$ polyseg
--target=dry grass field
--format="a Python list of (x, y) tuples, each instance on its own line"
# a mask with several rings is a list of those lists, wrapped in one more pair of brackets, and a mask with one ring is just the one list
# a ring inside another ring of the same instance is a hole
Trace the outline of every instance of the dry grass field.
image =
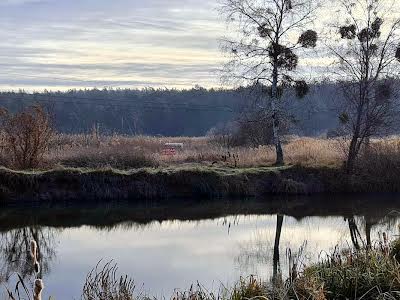
[[(211, 137), (164, 137), (107, 135), (87, 134), (78, 135), (56, 134), (52, 140), (49, 148), (45, 155), (43, 168), (47, 169), (59, 166), (71, 167), (98, 168), (110, 167), (120, 169), (128, 169), (144, 167), (167, 167), (181, 165), (190, 165), (238, 167), (249, 167), (272, 166), (275, 160), (275, 152), (273, 146), (260, 146), (256, 148), (246, 147), (224, 147)], [(329, 139), (289, 136), (285, 138), (284, 149), (286, 164), (291, 165), (298, 165), (308, 167), (342, 167), (345, 157), (346, 143), (341, 139)], [(387, 164), (400, 163), (400, 137), (395, 136), (382, 139), (372, 140), (370, 149), (368, 153), (368, 158), (362, 157), (360, 161), (368, 159), (368, 166)], [(175, 155), (168, 154), (163, 151), (166, 143), (183, 143), (183, 149), (176, 148)], [(8, 154), (0, 145), (0, 165), (8, 165)]]
[[(244, 147), (227, 148), (222, 146), (210, 138), (206, 137), (158, 137), (138, 136), (134, 137), (122, 136), (69, 135), (57, 135), (52, 144), (46, 157), (46, 161), (51, 165), (59, 164), (71, 167), (112, 167), (125, 169), (143, 166), (169, 166), (187, 164), (215, 165), (233, 167), (246, 167), (269, 166), (273, 164), (275, 159), (274, 147), (268, 146), (260, 146), (256, 148)], [(300, 164), (306, 166), (339, 166), (343, 160), (343, 152), (338, 141), (334, 140), (307, 138), (290, 137), (284, 146), (287, 164)], [(174, 155), (167, 154), (163, 151), (166, 143), (183, 143), (183, 149), (177, 148)]]
[[(80, 167), (100, 167), (133, 168), (143, 166), (166, 166), (188, 164), (216, 165), (220, 166), (241, 167), (271, 166), (275, 160), (275, 152), (273, 146), (260, 146), (256, 148), (244, 147), (227, 148), (222, 146), (209, 137), (175, 137), (171, 138), (165, 137), (158, 137), (138, 136), (134, 137), (124, 136), (70, 135), (58, 135), (54, 140), (46, 158), (50, 165), (57, 164)], [(299, 137), (287, 137), (284, 147), (287, 164), (317, 167), (323, 166), (340, 167), (345, 159), (346, 144), (342, 140)], [(399, 157), (400, 151), (400, 137), (391, 137), (383, 140), (373, 140), (369, 156), (373, 155), (375, 160), (384, 157), (388, 157), (392, 160)], [(175, 155), (168, 155), (163, 152), (166, 143), (183, 143), (183, 149), (176, 149)]]

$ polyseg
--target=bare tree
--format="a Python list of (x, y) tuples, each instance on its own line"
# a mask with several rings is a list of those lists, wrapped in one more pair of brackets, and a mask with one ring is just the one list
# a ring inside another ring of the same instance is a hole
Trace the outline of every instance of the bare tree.
[(227, 16), (227, 22), (236, 28), (237, 38), (225, 38), (223, 48), (229, 57), (229, 62), (225, 65), (226, 77), (255, 85), (272, 86), (268, 89), (270, 104), (264, 108), (265, 112), (270, 114), (276, 151), (276, 165), (284, 164), (284, 158), (279, 131), (281, 110), (278, 101), (281, 97), (283, 89), (289, 87), (294, 87), (299, 97), (303, 97), (308, 91), (308, 87), (305, 81), (292, 79), (300, 58), (294, 53), (300, 48), (315, 48), (317, 41), (317, 33), (312, 30), (304, 30), (312, 22), (317, 5), (315, 0), (223, 0), (222, 13)]
[(395, 63), (400, 61), (400, 20), (395, 1), (385, 0), (339, 0), (340, 7), (339, 12), (342, 20), (345, 19), (346, 24), (335, 24), (335, 34), (340, 38), (335, 46), (329, 45), (328, 46), (337, 59), (337, 74), (341, 77), (344, 96), (344, 102), (340, 103), (341, 110), (339, 118), (350, 140), (347, 156), (346, 167), (348, 172), (353, 172), (356, 160), (363, 145), (368, 144), (371, 136), (378, 134), (384, 129), (389, 127), (392, 121), (393, 113), (393, 101), (396, 87), (392, 78), (399, 76), (399, 70)]
[(4, 139), (5, 147), (9, 152), (12, 159), (11, 166), (20, 169), (36, 168), (42, 163), (43, 157), (48, 147), (54, 132), (49, 114), (40, 106), (31, 106), (20, 112), (15, 114), (5, 111), (0, 112), (0, 128), (4, 133)]

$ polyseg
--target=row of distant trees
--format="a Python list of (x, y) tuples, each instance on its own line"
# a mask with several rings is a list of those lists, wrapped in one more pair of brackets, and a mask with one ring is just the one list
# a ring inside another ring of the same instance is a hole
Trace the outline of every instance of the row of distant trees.
[(0, 106), (11, 112), (21, 111), (25, 107), (40, 104), (50, 111), (54, 117), (54, 125), (57, 130), (64, 133), (83, 133), (91, 131), (94, 125), (104, 134), (111, 134), (181, 136), (204, 136), (209, 129), (219, 123), (227, 122), (235, 118), (236, 109), (243, 100), (241, 93), (242, 89), (205, 89), (197, 86), (196, 88), (184, 90), (166, 89), (102, 89), (72, 90), (63, 92), (53, 91), (47, 91), (38, 93), (12, 92), (0, 92)]
[[(254, 120), (253, 114), (260, 114), (258, 110), (254, 110), (253, 102), (258, 101), (264, 105), (265, 97), (260, 86), (258, 90), (253, 87), (242, 87), (235, 89), (205, 89), (199, 87), (187, 90), (153, 89), (136, 90), (132, 89), (108, 89), (74, 90), (62, 92), (54, 91), (47, 91), (39, 93), (11, 92), (0, 92), (0, 107), (4, 107), (10, 112), (18, 112), (29, 106), (40, 104), (53, 113), (55, 130), (65, 133), (84, 133), (91, 132), (94, 126), (99, 129), (102, 134), (111, 134), (181, 136), (205, 136), (213, 127), (220, 128), (224, 124), (235, 120), (244, 121), (245, 119)], [(290, 133), (305, 136), (320, 136), (336, 127), (338, 122), (331, 99), (338, 87), (336, 83), (332, 81), (309, 83), (310, 93), (301, 101), (295, 101), (295, 94), (282, 98), (280, 102), (286, 101), (291, 104), (288, 114), (292, 115), (296, 123), (290, 124)], [(270, 141), (263, 139), (258, 145), (263, 144)], [(265, 119), (269, 117), (263, 112)], [(248, 117), (244, 118), (244, 111)]]
[[(230, 59), (226, 66), (226, 78), (255, 86), (265, 86), (263, 106), (257, 103), (258, 107), (270, 121), (276, 153), (276, 164), (280, 165), (284, 163), (284, 155), (281, 142), (281, 127), (288, 115), (291, 103), (283, 101), (289, 93), (295, 93), (299, 99), (306, 96), (309, 91), (307, 83), (301, 78), (306, 76), (304, 69), (298, 70), (300, 52), (307, 58), (319, 59), (320, 63), (324, 64), (340, 85), (339, 95), (338, 115), (344, 135), (349, 137), (349, 142), (346, 166), (348, 171), (352, 170), (362, 148), (368, 147), (370, 138), (392, 125), (395, 111), (394, 100), (398, 94), (394, 79), (398, 78), (400, 66), (400, 12), (394, 0), (342, 0), (330, 1), (324, 9), (329, 12), (329, 19), (338, 19), (336, 23), (327, 24), (321, 17), (321, 2), (313, 0), (225, 0), (222, 10), (227, 17), (227, 21), (234, 29), (236, 38), (227, 38), (224, 43), (224, 49)], [(321, 45), (317, 48), (319, 40)]]

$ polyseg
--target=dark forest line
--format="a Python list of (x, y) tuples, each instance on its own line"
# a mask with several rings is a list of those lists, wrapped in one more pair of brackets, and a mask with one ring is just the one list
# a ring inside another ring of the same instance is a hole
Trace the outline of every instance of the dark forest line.
[[(42, 104), (52, 113), (56, 129), (63, 133), (88, 133), (95, 129), (104, 134), (116, 134), (166, 136), (204, 136), (212, 129), (238, 119), (241, 114), (260, 98), (260, 94), (252, 88), (222, 89), (206, 89), (198, 87), (188, 90), (162, 89), (96, 89), (78, 90), (32, 93), (27, 93), (23, 91), (0, 93), (0, 106), (12, 111), (19, 111), (32, 104)], [(291, 133), (307, 136), (317, 136), (325, 134), (337, 126), (337, 113), (334, 108), (338, 95), (337, 90), (340, 88), (333, 83), (320, 83), (311, 85), (311, 93), (303, 99), (294, 99), (291, 95), (281, 102), (291, 101), (290, 109), (295, 121), (291, 129)]]

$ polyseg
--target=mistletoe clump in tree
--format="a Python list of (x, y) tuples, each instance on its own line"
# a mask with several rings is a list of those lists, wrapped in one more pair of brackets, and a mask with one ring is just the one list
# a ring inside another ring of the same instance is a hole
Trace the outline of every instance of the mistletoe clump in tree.
[(229, 56), (229, 61), (226, 65), (226, 73), (229, 78), (254, 85), (270, 86), (268, 90), (268, 105), (263, 108), (271, 119), (274, 143), (276, 150), (276, 165), (284, 165), (284, 157), (281, 142), (279, 125), (281, 119), (288, 108), (280, 105), (284, 89), (295, 91), (298, 97), (303, 97), (310, 91), (306, 81), (294, 79), (294, 72), (299, 65), (298, 48), (312, 48), (316, 47), (318, 36), (314, 30), (306, 30), (306, 26), (311, 26), (318, 3), (314, 0), (225, 0), (222, 10), (227, 17), (228, 23), (234, 26), (237, 37), (233, 39), (227, 38), (224, 42), (224, 50)]
[(398, 77), (399, 73), (400, 49), (400, 18), (395, 1), (383, 0), (371, 0), (349, 1), (344, 0), (340, 2), (341, 7), (339, 11), (341, 18), (347, 17), (347, 24), (338, 26), (339, 41), (334, 45), (329, 46), (333, 54), (337, 57), (339, 78), (343, 78), (342, 83), (344, 100), (340, 105), (340, 112), (339, 119), (345, 131), (345, 138), (350, 137), (346, 164), (347, 172), (353, 172), (355, 162), (363, 145), (368, 145), (370, 137), (379, 133), (384, 129), (390, 128), (394, 113), (393, 100), (397, 92), (393, 79)]

